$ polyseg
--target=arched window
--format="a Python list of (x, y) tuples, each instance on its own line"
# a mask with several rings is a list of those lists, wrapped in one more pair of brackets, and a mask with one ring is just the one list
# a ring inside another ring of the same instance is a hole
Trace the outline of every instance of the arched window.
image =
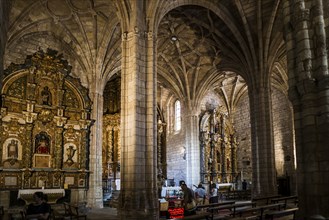
[(175, 115), (175, 131), (177, 131), (181, 130), (181, 104), (179, 100), (178, 99), (175, 103), (175, 113), (174, 111)]

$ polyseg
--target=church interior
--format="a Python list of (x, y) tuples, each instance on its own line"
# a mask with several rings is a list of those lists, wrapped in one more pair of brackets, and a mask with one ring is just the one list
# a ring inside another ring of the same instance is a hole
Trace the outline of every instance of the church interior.
[(21, 202), (31, 202), (32, 191), (46, 191), (50, 202), (82, 203), (89, 208), (102, 208), (110, 203), (117, 209), (118, 219), (161, 219), (159, 199), (166, 196), (170, 187), (179, 187), (183, 180), (193, 191), (199, 183), (209, 191), (213, 183), (235, 192), (246, 191), (249, 200), (276, 195), (298, 198), (297, 219), (329, 219), (329, 84), (328, 63), (329, 25), (329, 3), (325, 0), (56, 0), (0, 0), (0, 108), (0, 206), (7, 210)]

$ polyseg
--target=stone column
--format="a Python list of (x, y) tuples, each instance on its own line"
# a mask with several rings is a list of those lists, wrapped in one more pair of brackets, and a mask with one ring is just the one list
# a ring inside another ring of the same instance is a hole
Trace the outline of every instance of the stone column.
[(274, 148), (273, 135), (271, 111), (271, 101), (270, 88), (268, 85), (267, 87), (259, 85), (259, 87), (257, 88), (248, 87), (250, 102), (251, 128), (252, 154), (252, 168), (253, 172), (252, 177), (252, 191), (253, 197), (260, 196), (265, 196), (270, 195), (277, 194), (276, 174), (275, 165)]
[(150, 219), (155, 220), (159, 218), (158, 208), (157, 187), (157, 165), (156, 160), (157, 156), (156, 141), (156, 85), (155, 62), (155, 40), (153, 34), (150, 30), (146, 30), (145, 7), (142, 1), (130, 1), (129, 18), (125, 18), (125, 24), (123, 28), (122, 50), (121, 117), (121, 144), (122, 148), (121, 157), (121, 188), (119, 198), (118, 216), (122, 219), (128, 220), (135, 219)]
[(316, 215), (329, 216), (329, 211), (328, 207), (329, 201), (329, 177), (329, 173), (328, 169), (329, 157), (328, 142), (329, 144), (329, 82), (328, 71), (327, 38), (325, 29), (329, 27), (325, 23), (323, 3), (327, 4), (327, 1), (319, 0), (306, 1), (302, 0), (297, 0), (293, 3), (290, 1), (284, 0), (284, 13), (285, 37), (287, 49), (287, 55), (289, 79), (289, 97), (293, 104), (296, 140), (297, 174), (297, 185), (299, 205), (298, 219), (312, 219), (311, 216)]
[[(7, 41), (7, 32), (9, 24), (9, 16), (11, 4), (11, 1), (9, 0), (2, 0), (4, 1), (0, 1), (0, 40), (1, 44), (0, 45), (0, 92), (2, 89), (2, 83), (4, 74), (3, 73), (3, 58), (5, 50), (5, 46)], [(2, 106), (2, 97), (0, 100), (0, 106)]]
[(188, 128), (186, 130), (186, 149), (187, 153), (186, 157), (187, 167), (187, 178), (186, 180), (188, 184), (193, 185), (191, 184), (197, 185), (200, 181), (200, 153), (199, 132), (199, 117), (195, 114), (191, 113), (193, 114), (188, 115), (186, 119), (187, 124)]
[[(103, 109), (103, 95), (96, 93), (91, 94), (93, 104), (92, 117), (95, 121), (95, 124), (91, 128), (91, 139), (89, 160), (89, 166), (90, 174), (89, 181), (88, 200), (88, 204), (92, 207), (99, 208), (103, 207), (102, 182), (102, 131)], [(80, 155), (81, 160), (87, 157), (85, 155)], [(83, 147), (86, 147), (85, 143)], [(86, 167), (80, 167), (82, 169)]]

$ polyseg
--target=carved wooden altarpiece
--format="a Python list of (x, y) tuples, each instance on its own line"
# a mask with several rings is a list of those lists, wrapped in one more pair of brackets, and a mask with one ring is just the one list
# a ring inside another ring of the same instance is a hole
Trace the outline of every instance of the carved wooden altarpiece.
[(200, 133), (201, 167), (201, 181), (205, 183), (210, 182), (220, 183), (235, 182), (235, 178), (237, 177), (237, 159), (236, 152), (238, 145), (236, 137), (236, 133), (233, 125), (232, 120), (223, 107), (219, 107), (215, 109), (210, 109), (202, 113), (200, 119)]
[(27, 57), (24, 64), (11, 64), (5, 71), (2, 90), (2, 100), (0, 124), (0, 172), (0, 189), (29, 189), (38, 188), (42, 185), (47, 188), (63, 188), (66, 177), (73, 178), (69, 187), (74, 188), (87, 188), (88, 176), (90, 128), (92, 121), (90, 115), (92, 104), (88, 95), (88, 90), (82, 86), (80, 80), (69, 75), (71, 68), (63, 57), (53, 50), (48, 49), (47, 52), (39, 51), (32, 55)]

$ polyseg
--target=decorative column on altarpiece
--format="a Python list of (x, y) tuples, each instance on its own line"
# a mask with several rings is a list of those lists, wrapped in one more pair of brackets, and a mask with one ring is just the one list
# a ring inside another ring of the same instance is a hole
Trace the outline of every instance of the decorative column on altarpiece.
[(163, 176), (162, 163), (162, 143), (163, 127), (164, 125), (160, 119), (159, 118), (157, 125), (157, 159), (158, 177), (158, 181), (162, 181)]
[(107, 166), (107, 177), (108, 179), (111, 174), (110, 170), (112, 170), (112, 171), (115, 177), (115, 171), (113, 167), (114, 167), (113, 162), (114, 164), (114, 157), (113, 134), (113, 128), (111, 127), (107, 127), (106, 134), (107, 142), (106, 146), (107, 146), (106, 152), (107, 152), (106, 158)]
[(215, 146), (215, 110), (213, 110), (211, 111), (210, 120), (210, 161), (211, 165), (210, 169), (210, 181), (213, 182), (217, 182), (217, 168), (216, 163)]
[(84, 171), (88, 171), (89, 169), (89, 165), (90, 145), (90, 128), (91, 126), (94, 122), (94, 120), (87, 119), (89, 118), (89, 113), (85, 111), (83, 111), (81, 115), (81, 120), (79, 121), (81, 138), (81, 144), (80, 153), (81, 151), (80, 158), (80, 170)]
[(232, 175), (231, 182), (235, 182), (237, 173), (237, 168), (236, 163), (237, 165), (236, 157), (237, 159), (236, 155), (236, 151), (238, 143), (236, 139), (236, 136), (234, 132), (231, 136), (230, 140), (231, 142), (231, 169)]
[(227, 174), (226, 176), (227, 170), (226, 153), (226, 145), (225, 140), (226, 142), (225, 129), (225, 118), (224, 114), (220, 114), (220, 137), (221, 143), (220, 141), (221, 157), (221, 182), (227, 183)]
[(63, 157), (63, 148), (62, 150), (63, 142), (63, 128), (61, 127), (57, 127), (56, 129), (55, 146), (55, 150), (54, 154), (55, 158), (55, 169), (61, 169)]
[(26, 147), (24, 152), (23, 153), (23, 167), (30, 168), (32, 167), (32, 152), (31, 150), (33, 145), (32, 142), (33, 138), (32, 136), (33, 124), (27, 124), (26, 127), (26, 137), (30, 137), (26, 139), (26, 144), (30, 147)]
[(120, 149), (121, 151), (120, 144), (120, 130), (118, 126), (119, 125), (117, 125), (113, 127), (112, 132), (112, 160), (113, 164), (112, 168), (114, 173), (114, 180), (117, 179), (119, 174), (121, 174), (117, 172), (120, 171)]
[(55, 171), (53, 175), (54, 179), (54, 185), (62, 187), (63, 181), (64, 181), (62, 169), (63, 153), (63, 127), (61, 127), (64, 125), (59, 122), (62, 120), (57, 120), (57, 127), (55, 131), (55, 151), (53, 155), (54, 155), (55, 165)]
[(55, 119), (57, 128), (56, 127), (55, 148), (54, 156), (55, 162), (55, 169), (60, 169), (62, 168), (63, 154), (63, 128), (67, 121), (67, 119), (68, 118), (64, 117), (64, 110), (63, 108), (59, 108), (57, 111), (57, 115), (53, 118)]
[(200, 134), (200, 166), (201, 182), (204, 183), (208, 182), (206, 168), (205, 154), (206, 150), (205, 148), (206, 146), (206, 140), (207, 132), (205, 131), (201, 131)]
[(89, 154), (89, 150), (87, 150), (87, 144), (89, 143), (88, 139), (89, 135), (88, 131), (85, 129), (83, 129), (79, 132), (81, 132), (81, 137), (83, 141), (81, 141), (81, 152), (85, 152), (86, 153), (81, 153), (80, 158), (80, 169), (87, 169), (87, 154)]

